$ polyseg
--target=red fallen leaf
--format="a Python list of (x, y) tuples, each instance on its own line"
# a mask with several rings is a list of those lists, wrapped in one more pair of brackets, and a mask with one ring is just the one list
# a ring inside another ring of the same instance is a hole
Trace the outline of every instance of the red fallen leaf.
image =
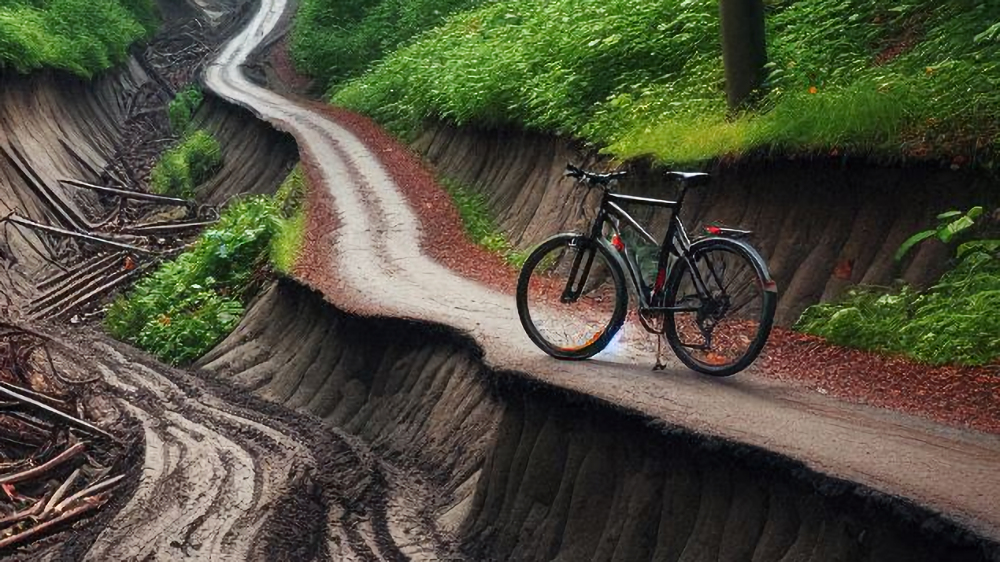
[(837, 262), (833, 271), (833, 276), (838, 279), (845, 280), (850, 280), (852, 276), (854, 261), (853, 259), (842, 259)]

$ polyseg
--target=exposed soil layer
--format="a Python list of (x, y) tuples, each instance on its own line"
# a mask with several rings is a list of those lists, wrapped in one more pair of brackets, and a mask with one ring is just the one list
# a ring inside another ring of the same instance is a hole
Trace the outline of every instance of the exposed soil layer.
[[(767, 260), (780, 291), (777, 319), (780, 325), (791, 325), (807, 305), (839, 295), (850, 284), (888, 285), (897, 276), (920, 286), (936, 279), (944, 268), (947, 249), (942, 245), (924, 244), (898, 273), (891, 256), (909, 235), (932, 224), (935, 215), (945, 210), (997, 201), (994, 180), (982, 174), (930, 165), (880, 167), (833, 156), (828, 159), (765, 162), (715, 167), (713, 184), (689, 193), (682, 218), (690, 228), (709, 223), (737, 225), (755, 231), (753, 242)], [(594, 200), (586, 201), (571, 181), (559, 181), (567, 161), (608, 165), (581, 157), (567, 140), (530, 133), (461, 129), (440, 125), (431, 127), (413, 144), (441, 173), (481, 190), (516, 245), (526, 247), (556, 232), (575, 229), (592, 217)], [(651, 167), (635, 164), (621, 192), (658, 198), (674, 194)], [(650, 224), (666, 227), (667, 211), (646, 216)]]
[[(203, 367), (267, 400), (322, 417), (327, 424), (363, 437), (389, 463), (437, 491), (422, 512), (431, 529), (459, 529), (464, 553), (471, 559), (534, 560), (907, 560), (987, 560), (1000, 556), (997, 546), (983, 541), (926, 510), (855, 484), (821, 476), (799, 463), (759, 449), (697, 436), (676, 428), (656, 428), (618, 408), (511, 373), (492, 373), (479, 364), (478, 350), (470, 340), (446, 329), (401, 320), (362, 318), (339, 312), (318, 294), (284, 280), (263, 296), (233, 334), (202, 360)], [(395, 503), (397, 490), (389, 490), (390, 504)]]

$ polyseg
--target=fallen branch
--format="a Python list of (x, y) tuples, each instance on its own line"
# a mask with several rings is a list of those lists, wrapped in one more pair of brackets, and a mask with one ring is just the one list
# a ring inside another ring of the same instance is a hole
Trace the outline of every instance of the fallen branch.
[(16, 483), (33, 479), (43, 474), (69, 460), (81, 454), (86, 448), (86, 444), (81, 442), (74, 445), (47, 462), (32, 469), (17, 473), (0, 476), (0, 484)]
[(144, 254), (153, 254), (153, 251), (137, 246), (86, 234), (71, 231), (35, 222), (16, 214), (12, 214), (7, 216), (4, 220), (16, 224), (30, 228), (64, 236), (75, 238), (99, 244)]
[(46, 503), (44, 498), (39, 500), (30, 508), (10, 515), (2, 518), (0, 518), (0, 528), (35, 516), (41, 511), (43, 505)]
[(78, 427), (85, 429), (111, 440), (115, 440), (112, 435), (97, 427), (83, 420), (79, 419), (31, 398), (23, 395), (0, 385), (0, 393), (12, 398), (44, 410), (49, 413), (72, 423)]
[(54, 507), (54, 513), (60, 513), (75, 502), (87, 496), (93, 495), (103, 491), (112, 486), (124, 478), (123, 474), (96, 484), (95, 484), (72, 495)]
[(39, 518), (44, 520), (54, 509), (81, 473), (81, 468), (78, 467), (56, 491), (46, 504), (39, 517)]
[(2, 540), (0, 540), (0, 550), (16, 544), (48, 530), (63, 522), (71, 519), (86, 512), (99, 507), (103, 504), (99, 501), (95, 501), (90, 503), (86, 503), (79, 507), (65, 513), (55, 518), (30, 528), (25, 531)]
[(126, 190), (97, 185), (77, 180), (69, 179), (60, 179), (59, 182), (70, 186), (83, 188), (125, 199), (133, 199), (153, 202), (165, 205), (193, 208), (197, 203), (184, 199)]

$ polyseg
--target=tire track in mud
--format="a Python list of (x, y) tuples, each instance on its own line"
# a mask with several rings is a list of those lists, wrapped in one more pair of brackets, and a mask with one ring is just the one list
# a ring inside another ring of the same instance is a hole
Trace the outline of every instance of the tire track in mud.
[(385, 502), (387, 484), (379, 460), (357, 439), (325, 426), (316, 417), (289, 411), (216, 380), (165, 367), (123, 345), (93, 335), (89, 341), (72, 334), (60, 342), (82, 351), (93, 370), (102, 376), (104, 390), (117, 398), (117, 423), (138, 422), (145, 441), (143, 465), (134, 469), (134, 493), (103, 527), (84, 527), (80, 532), (95, 535), (89, 547), (72, 546), (76, 552), (63, 555), (88, 560), (266, 560), (277, 559), (314, 560), (404, 560), (387, 529)]

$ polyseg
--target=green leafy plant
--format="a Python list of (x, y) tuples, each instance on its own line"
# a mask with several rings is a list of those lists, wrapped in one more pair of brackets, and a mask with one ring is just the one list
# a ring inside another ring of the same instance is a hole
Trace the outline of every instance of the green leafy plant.
[(243, 312), (244, 305), (255, 293), (262, 278), (260, 272), (266, 270), (271, 243), (281, 228), (280, 213), (274, 201), (265, 197), (252, 197), (233, 204), (224, 212), (216, 226), (204, 232), (193, 248), (172, 261), (162, 264), (154, 273), (140, 281), (128, 295), (119, 297), (108, 309), (105, 318), (105, 326), (112, 335), (149, 351), (164, 361), (176, 364), (187, 363), (202, 355), (235, 327)]
[(150, 185), (152, 191), (159, 194), (189, 198), (194, 197), (194, 188), (209, 179), (222, 162), (221, 148), (218, 142), (207, 131), (199, 130), (185, 136), (178, 145), (167, 151), (152, 169), (150, 175)]
[(129, 45), (150, 35), (158, 24), (153, 3), (148, 0), (105, 0), (98, 2), (87, 0), (49, 0), (43, 1), (7, 0), (0, 4), (0, 70), (7, 68), (24, 73), (44, 67), (52, 67), (66, 70), (81, 76), (90, 77), (125, 59)]
[(298, 69), (322, 79), (329, 85), (360, 74), (373, 62), (380, 59), (422, 32), (440, 23), (447, 15), (482, 4), (485, 0), (302, 0), (294, 25), (291, 44), (292, 54)]
[[(336, 53), (352, 52), (330, 39), (331, 52), (309, 71), (333, 80), (332, 102), (370, 114), (399, 134), (412, 134), (428, 117), (488, 127), (511, 126), (577, 136), (623, 159), (646, 155), (671, 163), (688, 163), (725, 156), (771, 152), (807, 154), (849, 153), (875, 159), (960, 157), (955, 164), (993, 166), (1000, 142), (1000, 70), (1000, 4), (987, 0), (965, 0), (942, 4), (930, 1), (804, 0), (770, 3), (767, 18), (770, 61), (766, 95), (758, 111), (729, 116), (724, 97), (717, 0), (554, 0), (550, 2), (500, 0), (457, 12), (385, 55), (364, 74), (343, 84), (343, 78), (357, 73), (333, 70)], [(327, 7), (299, 20), (300, 34), (315, 33), (309, 46), (326, 41), (312, 20), (323, 19), (326, 31), (349, 25), (326, 3)], [(358, 15), (365, 10), (349, 2)]]
[(899, 262), (917, 244), (932, 237), (937, 237), (941, 242), (949, 243), (964, 233), (970, 232), (975, 225), (977, 219), (983, 216), (983, 206), (974, 206), (964, 213), (957, 210), (951, 210), (937, 215), (938, 224), (936, 228), (921, 231), (913, 235), (903, 242), (895, 254), (894, 259)]
[(807, 308), (795, 326), (796, 330), (826, 338), (840, 345), (902, 354), (931, 364), (949, 364), (982, 365), (1000, 360), (1000, 315), (996, 314), (1000, 304), (1000, 240), (989, 239), (970, 241), (960, 245), (957, 250), (958, 264), (925, 292), (917, 292), (907, 287), (894, 291), (860, 288), (850, 291), (841, 302), (819, 304)]
[(196, 85), (191, 85), (179, 92), (178, 92), (168, 107), (168, 112), (171, 128), (174, 134), (182, 135), (186, 133), (194, 113), (201, 104), (203, 100), (203, 95), (200, 89)]

